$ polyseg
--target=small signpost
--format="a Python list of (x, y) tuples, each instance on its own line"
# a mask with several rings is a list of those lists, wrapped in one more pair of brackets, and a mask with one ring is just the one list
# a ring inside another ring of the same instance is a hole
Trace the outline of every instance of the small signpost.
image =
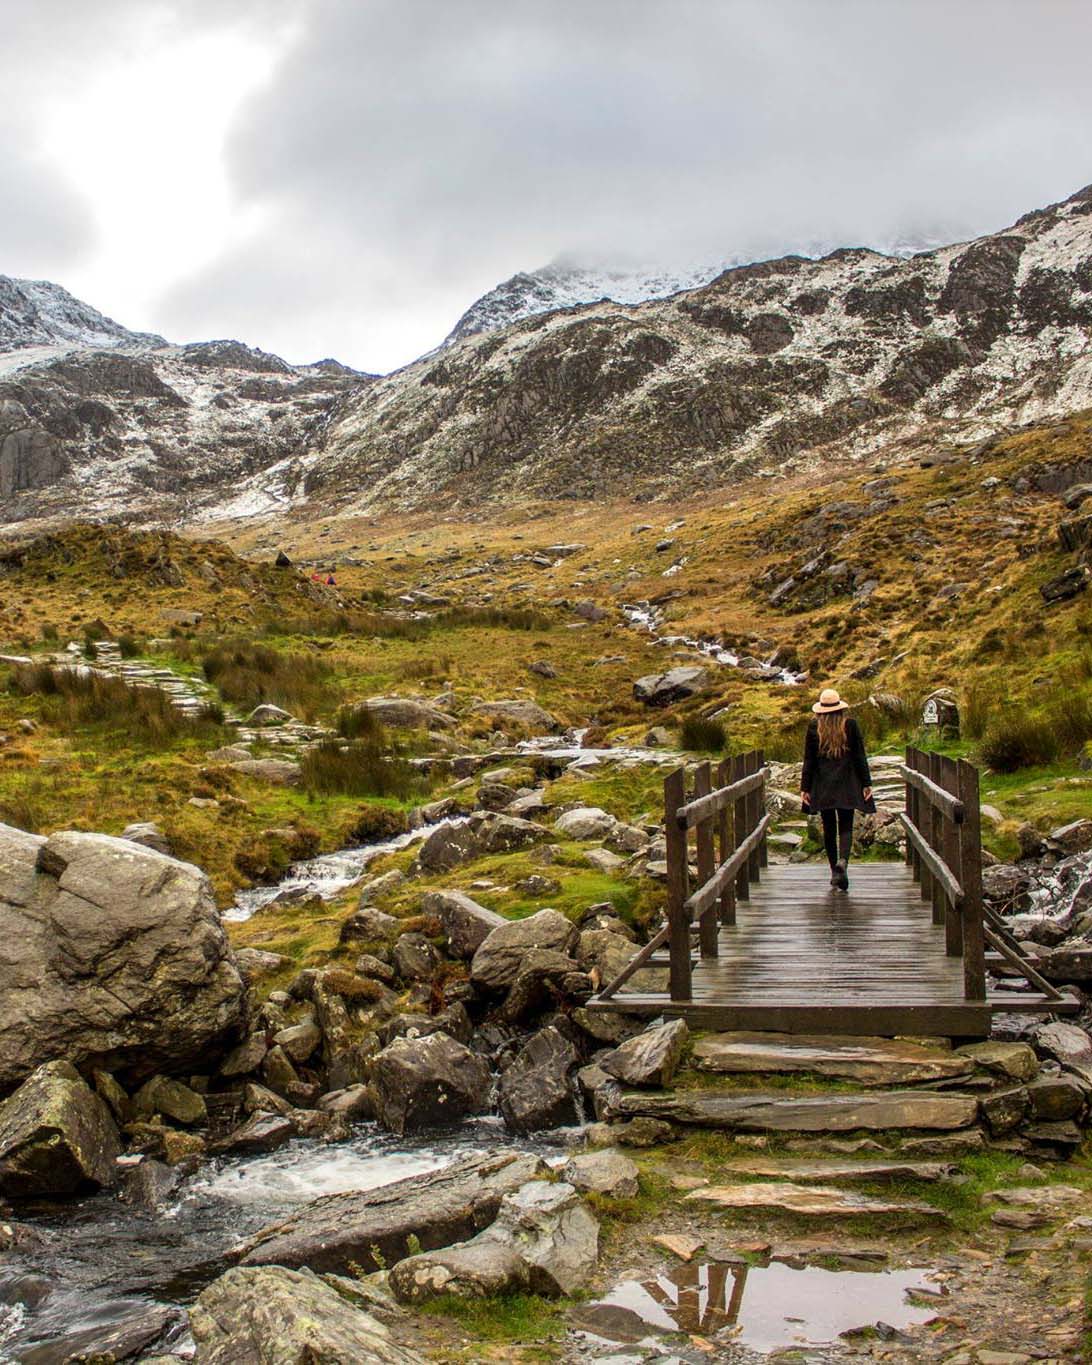
[(926, 732), (941, 739), (958, 739), (960, 735), (960, 721), (958, 705), (954, 694), (949, 688), (935, 690), (924, 702), (922, 713), (922, 725)]

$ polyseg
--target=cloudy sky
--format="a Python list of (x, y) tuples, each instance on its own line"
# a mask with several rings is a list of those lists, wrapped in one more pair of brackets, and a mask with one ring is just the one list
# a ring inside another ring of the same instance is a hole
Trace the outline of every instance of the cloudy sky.
[(565, 254), (596, 261), (676, 263), (829, 244), (968, 236), (995, 229), (1092, 181), (1091, 5), (1085, 0), (627, 0), (32, 0), (0, 0), (4, 37), (0, 52), (0, 273), (54, 279), (122, 322), (184, 340), (233, 335), (299, 362), (333, 355), (366, 370), (387, 371), (436, 344), (475, 297), (513, 273)]

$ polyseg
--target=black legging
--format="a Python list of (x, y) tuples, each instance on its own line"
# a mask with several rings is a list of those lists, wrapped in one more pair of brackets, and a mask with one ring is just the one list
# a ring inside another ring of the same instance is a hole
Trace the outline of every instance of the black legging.
[(847, 862), (851, 852), (854, 812), (852, 808), (838, 808), (820, 810), (823, 829), (824, 846), (832, 871), (838, 861)]

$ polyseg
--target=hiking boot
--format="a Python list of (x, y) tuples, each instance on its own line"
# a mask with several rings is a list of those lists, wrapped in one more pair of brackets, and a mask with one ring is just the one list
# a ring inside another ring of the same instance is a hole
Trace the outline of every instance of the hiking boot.
[(834, 876), (832, 879), (832, 884), (837, 886), (837, 888), (844, 891), (848, 890), (849, 885), (847, 867), (845, 861), (840, 861), (835, 865)]
[(839, 875), (836, 867), (831, 868), (830, 886), (834, 889), (838, 889), (840, 884), (839, 879)]

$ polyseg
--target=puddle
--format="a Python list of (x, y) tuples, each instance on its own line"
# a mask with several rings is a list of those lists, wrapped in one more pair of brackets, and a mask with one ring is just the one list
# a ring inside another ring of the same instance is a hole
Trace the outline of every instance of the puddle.
[(652, 1344), (663, 1334), (682, 1333), (722, 1339), (763, 1353), (795, 1346), (817, 1346), (836, 1342), (843, 1332), (880, 1323), (898, 1329), (925, 1322), (935, 1315), (936, 1307), (918, 1307), (907, 1301), (907, 1290), (936, 1291), (925, 1268), (902, 1270), (829, 1270), (816, 1267), (795, 1268), (776, 1262), (758, 1267), (736, 1262), (712, 1261), (683, 1264), (649, 1279), (624, 1281), (601, 1301), (573, 1310), (572, 1327), (604, 1342), (621, 1345)]

